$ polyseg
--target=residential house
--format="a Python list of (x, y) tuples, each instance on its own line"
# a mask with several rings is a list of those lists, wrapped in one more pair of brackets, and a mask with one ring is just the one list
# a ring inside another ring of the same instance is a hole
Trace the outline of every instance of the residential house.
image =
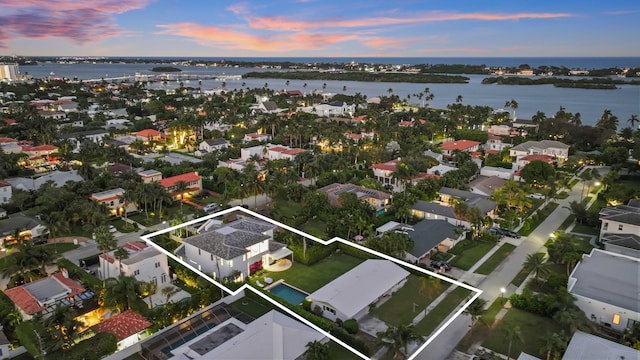
[(59, 171), (57, 170), (45, 175), (35, 178), (27, 178), (21, 177), (5, 179), (5, 181), (10, 183), (14, 188), (27, 191), (38, 190), (44, 183), (51, 182), (56, 187), (62, 187), (68, 182), (81, 182), (85, 180), (77, 173), (77, 170), (67, 171)]
[(109, 190), (91, 194), (90, 200), (91, 200), (100, 204), (103, 204), (108, 208), (111, 215), (121, 216), (126, 213), (138, 211), (136, 204), (134, 202), (125, 200), (125, 190), (121, 188), (116, 188)]
[(500, 137), (504, 136), (508, 136), (510, 137), (519, 135), (517, 131), (512, 127), (507, 125), (492, 125), (485, 129), (490, 136), (496, 136)]
[(401, 288), (406, 282), (409, 272), (391, 261), (385, 260), (369, 259), (307, 296), (307, 300), (311, 300), (311, 309), (320, 308), (322, 316), (333, 321), (354, 319), (358, 320), (369, 313), (369, 306), (382, 298), (391, 294)]
[(550, 156), (559, 161), (566, 161), (568, 158), (570, 146), (554, 140), (544, 140), (540, 141), (528, 141), (510, 148), (510, 156), (514, 157), (516, 160), (527, 155), (545, 155)]
[(457, 168), (449, 165), (443, 164), (439, 164), (432, 167), (427, 170), (427, 174), (432, 175), (441, 176), (445, 174), (450, 171), (457, 170)]
[(12, 301), (20, 312), (24, 321), (39, 315), (46, 317), (50, 316), (58, 306), (69, 306), (82, 307), (84, 301), (93, 298), (96, 294), (86, 288), (77, 281), (70, 278), (66, 269), (62, 269), (62, 271), (54, 274), (42, 279), (6, 290), (4, 290), (5, 295)]
[(268, 134), (249, 133), (244, 135), (243, 142), (245, 143), (253, 141), (258, 141), (260, 142), (269, 141), (272, 139), (272, 135)]
[(2, 180), (0, 180), (0, 204), (5, 204), (10, 202), (12, 197), (12, 188), (10, 183), (6, 181)]
[(622, 234), (606, 233), (600, 238), (600, 242), (604, 244), (604, 249), (607, 251), (624, 255), (640, 258), (640, 235), (636, 234)]
[(511, 143), (507, 143), (503, 142), (502, 137), (500, 136), (489, 134), (487, 142), (483, 145), (484, 150), (486, 151), (490, 151), (501, 152), (503, 149), (512, 147), (513, 145)]
[(177, 256), (188, 262), (203, 272), (210, 274), (217, 279), (223, 279), (228, 277), (232, 281), (237, 280), (242, 281), (251, 273), (263, 268), (275, 261), (289, 256), (293, 253), (282, 244), (273, 241), (273, 235), (274, 225), (246, 217), (242, 217), (230, 223), (224, 224), (219, 221), (210, 221), (201, 227), (198, 234), (185, 238), (182, 245), (177, 248), (175, 252)]
[(398, 124), (399, 127), (414, 127), (418, 124), (424, 125), (427, 122), (424, 120), (417, 120), (413, 119), (409, 121), (400, 121)]
[(528, 155), (520, 157), (516, 159), (514, 168), (518, 170), (514, 175), (520, 171), (523, 167), (534, 161), (541, 161), (551, 165), (554, 163), (554, 157), (547, 155), (533, 154), (535, 155)]
[(289, 160), (294, 161), (296, 156), (301, 153), (308, 151), (300, 148), (292, 148), (285, 146), (275, 146), (269, 148), (267, 152), (267, 158), (270, 160), (286, 159)]
[(507, 180), (496, 176), (478, 176), (477, 178), (469, 183), (470, 191), (473, 193), (488, 197), (492, 196), (493, 192), (497, 189), (501, 187), (505, 184)]
[(426, 263), (431, 255), (439, 251), (445, 252), (453, 247), (464, 237), (462, 232), (456, 233), (456, 227), (447, 221), (439, 220), (423, 220), (412, 226), (395, 222), (389, 225), (386, 224), (378, 228), (378, 234), (382, 235), (386, 232), (393, 232), (402, 233), (409, 236), (413, 241), (413, 247), (410, 251), (405, 253), (405, 259), (410, 262), (415, 263)]
[(506, 180), (511, 180), (514, 178), (514, 174), (515, 170), (513, 169), (509, 169), (498, 167), (484, 166), (480, 168), (480, 176), (497, 177)]
[(40, 158), (45, 157), (58, 152), (58, 147), (53, 145), (44, 145), (34, 146), (26, 145), (22, 147), (22, 152), (27, 155), (31, 158)]
[(142, 179), (143, 183), (147, 183), (156, 182), (160, 181), (162, 178), (162, 173), (159, 171), (151, 169), (147, 170), (146, 170), (138, 172), (138, 174)]
[(211, 152), (228, 148), (229, 143), (226, 139), (222, 138), (218, 138), (214, 139), (208, 139), (203, 141), (199, 144), (198, 149), (201, 153), (211, 153)]
[(102, 279), (112, 277), (116, 277), (121, 273), (127, 276), (132, 276), (141, 282), (154, 282), (160, 289), (170, 283), (169, 269), (167, 256), (156, 249), (147, 245), (145, 242), (127, 242), (122, 247), (128, 254), (126, 258), (120, 259), (117, 258), (114, 250), (99, 256), (99, 263), (100, 267), (98, 276)]
[(259, 101), (258, 104), (252, 107), (252, 110), (257, 111), (259, 111), (263, 113), (277, 113), (282, 111), (283, 110), (279, 109), (277, 103), (274, 101)]
[(451, 141), (440, 144), (440, 149), (445, 158), (449, 158), (453, 157), (453, 156), (456, 151), (461, 151), (470, 153), (475, 152), (479, 150), (480, 143), (475, 141), (467, 140), (460, 140), (456, 141)]
[(109, 134), (108, 130), (100, 129), (94, 129), (96, 130), (91, 130), (61, 134), (60, 133), (59, 139), (68, 141), (73, 148), (72, 152), (76, 153), (79, 152), (81, 146), (84, 141), (91, 141), (95, 143), (100, 145), (104, 144), (105, 139)]
[[(202, 190), (202, 179), (197, 172), (192, 172), (184, 174), (175, 176), (162, 179), (157, 182), (164, 187), (171, 195), (173, 197), (180, 200), (183, 198), (188, 198), (200, 193)], [(186, 185), (186, 190), (183, 192), (178, 192), (178, 184), (183, 181)]]
[(339, 206), (339, 196), (343, 193), (352, 193), (359, 199), (368, 203), (375, 209), (377, 214), (383, 213), (390, 204), (391, 195), (385, 192), (377, 190), (365, 188), (352, 184), (345, 184), (333, 183), (317, 190), (318, 192), (327, 194), (330, 204), (334, 206)]
[(423, 153), (423, 155), (431, 157), (441, 163), (443, 160), (443, 156), (441, 153), (437, 153), (430, 150), (425, 150)]
[(614, 234), (618, 235), (629, 234), (640, 236), (640, 206), (632, 200), (628, 204), (602, 208), (599, 214), (601, 222), (600, 238), (604, 238), (607, 234)]
[(163, 133), (159, 131), (152, 129), (145, 129), (134, 133), (136, 140), (144, 142), (150, 142), (154, 141), (158, 142), (159, 141), (163, 141), (165, 137)]
[(304, 112), (317, 115), (322, 117), (343, 116), (347, 116), (351, 117), (355, 112), (356, 108), (354, 103), (350, 105), (340, 101), (336, 101), (328, 104), (316, 104), (316, 105), (298, 108), (298, 111)]
[[(304, 358), (304, 354), (307, 350), (307, 344), (315, 341), (324, 342), (329, 341), (323, 334), (296, 320), (277, 311), (272, 310), (253, 321), (248, 323), (240, 321), (233, 317), (205, 332), (181, 346), (171, 350), (173, 357), (177, 359), (205, 360), (212, 359), (271, 359), (294, 360)], [(217, 346), (208, 346), (212, 339), (218, 340)]]
[(632, 327), (640, 321), (640, 302), (638, 298), (640, 291), (640, 259), (633, 257), (606, 251), (594, 248), (590, 254), (584, 254), (581, 261), (575, 267), (568, 280), (567, 291), (576, 298), (576, 304), (586, 315), (592, 321), (598, 324), (621, 332)]
[(469, 229), (471, 225), (467, 220), (459, 219), (454, 215), (453, 207), (443, 205), (433, 202), (428, 202), (419, 200), (410, 207), (411, 215), (422, 219), (437, 220), (445, 220), (455, 226), (462, 226)]
[(473, 192), (449, 188), (447, 187), (442, 187), (439, 191), (439, 202), (444, 205), (452, 206), (457, 202), (463, 202), (467, 203), (469, 207), (475, 206), (479, 208), (484, 216), (494, 217), (494, 211), (496, 207), (496, 203), (490, 200), (488, 196), (479, 194)]
[(640, 359), (640, 350), (625, 346), (619, 343), (577, 330), (573, 334), (571, 339), (563, 355), (562, 360), (608, 359), (609, 360)]
[(24, 212), (19, 212), (0, 219), (0, 248), (4, 249), (7, 246), (14, 244), (16, 242), (15, 233), (18, 232), (20, 237), (34, 238), (42, 236), (48, 233), (45, 223), (38, 218), (40, 217), (34, 217)]
[[(375, 178), (384, 186), (388, 186), (395, 192), (400, 192), (404, 190), (404, 184), (398, 179), (394, 177), (394, 172), (398, 163), (400, 162), (400, 158), (385, 162), (387, 163), (375, 164), (371, 167), (374, 173)], [(438, 175), (425, 173), (418, 173), (409, 180), (413, 185), (426, 178), (435, 177), (439, 177)]]
[(139, 313), (133, 310), (127, 310), (123, 312), (112, 316), (91, 327), (94, 333), (110, 333), (115, 336), (117, 343), (117, 350), (122, 350), (137, 343), (142, 339), (146, 337), (145, 330), (150, 327), (151, 327), (152, 323)]

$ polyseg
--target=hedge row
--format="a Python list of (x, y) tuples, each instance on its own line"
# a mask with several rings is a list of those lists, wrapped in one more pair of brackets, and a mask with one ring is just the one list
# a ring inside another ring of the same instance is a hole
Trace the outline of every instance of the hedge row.
[(80, 280), (83, 284), (98, 293), (102, 288), (102, 281), (96, 277), (88, 273), (78, 266), (72, 262), (65, 258), (60, 258), (56, 261), (59, 268), (66, 268), (68, 272), (70, 277), (76, 279)]
[(99, 333), (94, 336), (78, 343), (70, 349), (57, 351), (46, 355), (47, 360), (98, 360), (110, 354), (114, 353), (117, 349), (117, 341), (115, 335), (108, 333)]

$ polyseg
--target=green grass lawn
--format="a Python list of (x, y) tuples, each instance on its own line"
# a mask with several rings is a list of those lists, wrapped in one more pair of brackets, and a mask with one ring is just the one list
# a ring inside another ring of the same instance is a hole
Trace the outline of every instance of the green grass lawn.
[(576, 247), (578, 251), (585, 253), (590, 253), (593, 248), (593, 247), (590, 243), (590, 237), (586, 236), (582, 236), (574, 235), (576, 238), (574, 242), (573, 242)]
[(598, 198), (596, 198), (596, 199), (589, 208), (588, 210), (591, 211), (598, 211), (602, 208), (606, 207), (607, 206), (607, 202), (606, 199)]
[(474, 325), (473, 329), (469, 331), (456, 347), (459, 350), (465, 352), (476, 342), (481, 342), (487, 335), (487, 330), (493, 323), (497, 314), (503, 307), (504, 303), (504, 299), (498, 298), (493, 302), (482, 316), (480, 320)]
[(569, 193), (565, 191), (559, 192), (561, 193), (556, 194), (555, 198), (558, 199), (565, 199), (569, 197)]
[(577, 223), (571, 231), (573, 233), (585, 234), (590, 235), (596, 235), (596, 236), (600, 234), (600, 228), (597, 228), (582, 224)]
[(570, 214), (563, 222), (558, 229), (560, 231), (565, 231), (575, 220), (575, 216), (572, 214)]
[[(516, 286), (520, 286), (524, 281), (527, 277), (529, 275), (530, 271), (528, 271), (523, 268), (516, 274), (516, 275), (510, 283)], [(540, 253), (543, 254), (545, 253)]]
[(251, 316), (256, 319), (263, 315), (272, 310), (272, 309), (249, 298), (243, 297), (230, 304), (230, 305), (238, 310), (243, 312)]
[[(420, 292), (423, 277), (411, 274), (408, 278), (404, 286), (393, 294), (392, 297), (383, 304), (373, 310), (373, 314), (386, 323), (394, 325), (409, 324), (417, 316), (419, 311), (425, 308), (437, 297), (448, 288), (449, 283), (438, 280), (434, 278), (436, 285), (432, 287), (430, 294)], [(419, 304), (419, 308), (415, 314), (413, 311), (413, 303)]]
[(329, 358), (332, 359), (357, 360), (362, 359), (353, 353), (332, 340), (329, 344)]
[(479, 274), (488, 275), (507, 258), (516, 247), (509, 243), (505, 243), (479, 267), (475, 272)]
[(51, 252), (53, 252), (57, 251), (58, 253), (62, 253), (73, 250), (77, 249), (79, 246), (72, 243), (49, 243), (51, 244), (41, 245), (46, 248)]
[(489, 330), (490, 332), (482, 345), (483, 346), (501, 354), (507, 355), (509, 342), (505, 340), (505, 335), (506, 329), (512, 329), (516, 326), (520, 326), (520, 331), (524, 342), (513, 341), (510, 355), (513, 357), (523, 352), (545, 359), (547, 354), (542, 350), (548, 337), (554, 332), (560, 332), (561, 328), (552, 319), (543, 317), (519, 309), (511, 308), (502, 320), (497, 323), (495, 327)]
[[(451, 261), (451, 265), (459, 268), (465, 270), (469, 269), (477, 262), (488, 252), (494, 247), (495, 244), (476, 241), (474, 241), (465, 249), (459, 254)], [(451, 252), (457, 248), (457, 246), (450, 250)], [(459, 245), (463, 244), (462, 243), (458, 244)]]
[(470, 295), (470, 291), (462, 287), (456, 286), (456, 288), (450, 293), (436, 306), (430, 311), (427, 314), (414, 328), (417, 334), (424, 336), (430, 335), (439, 325), (443, 321), (449, 316), (460, 303)]
[(303, 224), (302, 229), (306, 232), (321, 239), (328, 239), (328, 235), (325, 231), (326, 226), (324, 222), (316, 220), (306, 222), (307, 223)]
[(221, 198), (211, 195), (207, 195), (202, 197), (198, 196), (191, 199), (191, 201), (197, 203), (201, 205), (206, 205), (211, 203), (215, 203), (218, 204), (221, 202)]
[(569, 184), (568, 186), (570, 190), (571, 189), (581, 180), (577, 179), (573, 179)]
[(287, 283), (307, 292), (312, 293), (336, 278), (363, 262), (363, 259), (358, 258), (343, 254), (334, 254), (310, 266), (295, 262), (291, 268), (285, 271), (279, 272), (265, 272), (264, 276), (270, 277), (275, 281), (282, 279)]
[(277, 212), (284, 217), (288, 218), (292, 218), (292, 217), (300, 214), (303, 209), (302, 205), (298, 202), (291, 201), (289, 200), (277, 199), (275, 202)]
[(538, 211), (538, 216), (536, 221), (533, 221), (533, 218), (530, 218), (531, 222), (529, 228), (527, 229), (523, 227), (518, 233), (523, 236), (527, 236), (533, 232), (552, 212), (560, 205), (555, 202), (550, 202), (543, 208)]

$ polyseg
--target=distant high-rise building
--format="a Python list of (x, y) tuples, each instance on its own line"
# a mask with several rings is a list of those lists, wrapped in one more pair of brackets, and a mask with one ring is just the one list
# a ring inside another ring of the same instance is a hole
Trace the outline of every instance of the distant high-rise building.
[(12, 81), (17, 80), (19, 75), (19, 71), (18, 64), (8, 64), (0, 63), (0, 80), (8, 81)]

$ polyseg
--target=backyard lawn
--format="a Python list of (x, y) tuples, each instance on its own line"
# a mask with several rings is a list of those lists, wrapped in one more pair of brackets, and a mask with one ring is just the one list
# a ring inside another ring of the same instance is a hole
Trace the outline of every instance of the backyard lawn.
[(590, 243), (590, 239), (592, 239), (588, 236), (584, 236), (574, 235), (575, 237), (575, 241), (573, 242), (577, 249), (579, 251), (583, 253), (590, 253), (593, 248), (593, 247)]
[[(476, 241), (463, 240), (455, 247), (448, 251), (458, 255), (451, 261), (451, 265), (464, 270), (468, 270), (495, 246), (493, 243), (489, 243)], [(456, 250), (462, 244), (461, 250), (463, 251)]]
[(571, 231), (573, 233), (583, 234), (592, 235), (599, 235), (600, 233), (600, 229), (583, 224), (581, 224), (577, 223)]
[(243, 312), (251, 316), (256, 319), (263, 315), (272, 310), (272, 309), (249, 298), (243, 297), (230, 304), (230, 305), (238, 310)]
[(335, 342), (332, 340), (329, 344), (329, 358), (333, 359), (356, 360), (361, 358), (354, 354), (354, 353)]
[(483, 263), (478, 268), (475, 272), (479, 274), (487, 275), (491, 273), (495, 268), (501, 264), (506, 257), (517, 247), (509, 243), (505, 243), (492, 255)]
[(427, 314), (414, 328), (417, 334), (424, 336), (428, 336), (455, 310), (462, 301), (470, 295), (470, 291), (457, 285), (456, 288), (443, 299), (440, 303), (427, 313)]
[(298, 215), (302, 213), (303, 209), (302, 205), (298, 202), (288, 200), (278, 199), (274, 202), (276, 202), (276, 209), (280, 215), (287, 218), (291, 218)]
[(310, 266), (295, 262), (291, 268), (285, 271), (279, 272), (265, 272), (264, 277), (270, 277), (275, 281), (282, 279), (287, 283), (309, 293), (314, 292), (331, 281), (363, 262), (365, 260), (344, 254), (334, 254)]
[(324, 240), (328, 238), (328, 235), (325, 231), (325, 226), (326, 226), (324, 222), (316, 220), (312, 220), (307, 222), (302, 226), (303, 230), (309, 234), (317, 237)]
[(497, 323), (495, 327), (489, 330), (490, 332), (482, 345), (483, 346), (501, 354), (507, 355), (509, 342), (505, 340), (505, 335), (508, 329), (512, 329), (516, 326), (519, 326), (522, 337), (525, 341), (523, 343), (516, 341), (512, 342), (511, 355), (512, 357), (524, 352), (542, 358), (546, 358), (546, 354), (543, 349), (547, 339), (554, 332), (559, 332), (563, 329), (555, 323), (552, 319), (539, 316), (516, 308), (511, 308), (507, 313), (502, 320)]
[[(377, 308), (373, 310), (373, 314), (386, 323), (394, 325), (409, 324), (421, 310), (423, 311), (432, 301), (448, 288), (449, 284), (436, 278), (428, 279), (428, 276), (423, 277), (411, 274), (408, 278), (404, 286), (393, 294), (391, 298)], [(417, 312), (413, 312), (413, 303), (418, 304)], [(421, 292), (423, 282), (422, 278), (426, 280), (425, 286), (425, 290)]]

